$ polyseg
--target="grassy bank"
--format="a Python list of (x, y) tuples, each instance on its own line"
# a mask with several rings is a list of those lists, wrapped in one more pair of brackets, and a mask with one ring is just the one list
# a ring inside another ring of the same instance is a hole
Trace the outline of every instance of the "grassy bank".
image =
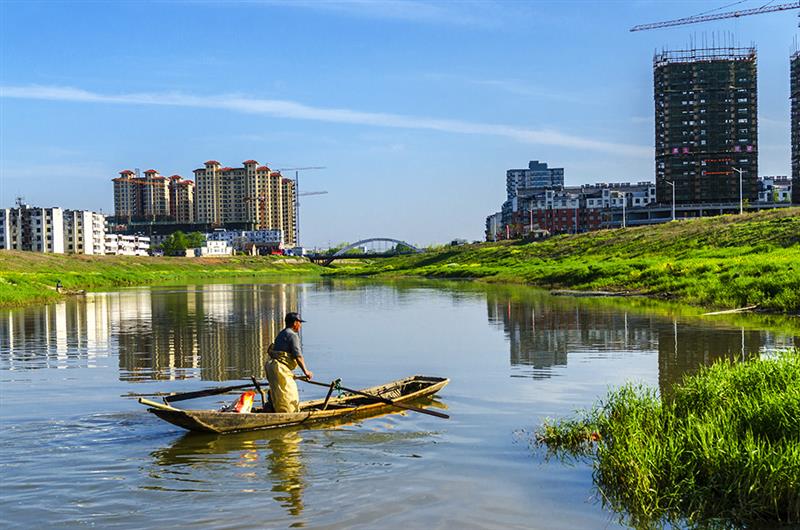
[(561, 236), (534, 243), (505, 242), (451, 247), (432, 252), (352, 265), (339, 265), (328, 274), (338, 275), (391, 276), (418, 276), (434, 278), (468, 278), (486, 281), (525, 283), (548, 288), (625, 291), (670, 298), (698, 305), (731, 308), (756, 304), (767, 310), (793, 313), (800, 312), (800, 207), (775, 211), (674, 222), (661, 225), (601, 231), (577, 235)]
[(65, 291), (93, 290), (126, 286), (157, 284), (170, 284), (205, 279), (248, 277), (259, 279), (281, 275), (299, 275), (318, 276), (320, 267), (299, 259), (273, 256), (252, 257), (198, 258), (65, 255), (9, 251), (0, 251), (0, 307), (10, 307), (29, 303), (54, 301), (64, 297), (55, 290), (56, 281), (60, 281)]
[(630, 385), (610, 393), (606, 400), (576, 418), (545, 423), (537, 435), (538, 441), (557, 453), (588, 458), (593, 462), (595, 484), (604, 503), (621, 513), (628, 523), (639, 528), (652, 528), (664, 522), (706, 527), (741, 528), (762, 524), (800, 524), (800, 350), (769, 360), (755, 360), (740, 364), (720, 363), (704, 369), (675, 386), (668, 399), (660, 399), (653, 390)]

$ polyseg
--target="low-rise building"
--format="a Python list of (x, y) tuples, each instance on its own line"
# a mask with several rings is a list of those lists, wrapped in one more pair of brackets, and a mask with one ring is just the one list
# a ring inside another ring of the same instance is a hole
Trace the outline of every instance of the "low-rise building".
[(766, 176), (764, 177), (759, 177), (758, 184), (758, 202), (765, 203), (775, 203), (792, 202), (792, 180), (787, 176)]
[(194, 255), (198, 257), (213, 256), (229, 256), (233, 254), (234, 250), (232, 246), (227, 243), (229, 242), (222, 240), (207, 240), (205, 245), (199, 248), (194, 249)]
[(285, 245), (283, 230), (277, 229), (272, 229), (270, 230), (216, 230), (210, 233), (206, 234), (206, 239), (210, 241), (224, 241), (237, 250), (243, 250), (247, 245), (252, 245), (259, 249), (274, 250), (283, 249)]
[(501, 232), (503, 230), (502, 217), (503, 216), (502, 212), (497, 212), (486, 217), (485, 233), (487, 241), (496, 241), (499, 239), (503, 239)]
[(105, 241), (106, 254), (113, 255), (145, 256), (149, 255), (150, 247), (150, 238), (146, 236), (136, 235), (110, 234), (106, 234)]
[[(656, 186), (651, 182), (643, 181), (636, 183), (598, 183), (591, 185), (583, 185), (578, 188), (580, 193), (585, 199), (587, 208), (621, 208), (623, 203), (629, 208), (642, 207), (656, 203)], [(567, 188), (571, 190), (576, 188)]]

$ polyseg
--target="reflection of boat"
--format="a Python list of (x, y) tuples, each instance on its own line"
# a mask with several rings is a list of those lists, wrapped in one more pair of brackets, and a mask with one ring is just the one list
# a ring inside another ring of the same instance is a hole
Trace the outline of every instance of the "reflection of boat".
[(448, 384), (449, 379), (436, 377), (420, 376), (413, 376), (390, 383), (358, 391), (378, 397), (377, 399), (356, 394), (346, 394), (328, 401), (320, 399), (300, 403), (300, 413), (277, 413), (257, 411), (245, 414), (207, 410), (185, 410), (150, 402), (145, 403), (152, 406), (147, 410), (168, 422), (192, 431), (222, 433), (266, 429), (341, 419), (348, 419), (378, 415), (398, 410), (398, 408), (384, 401), (389, 400), (401, 404), (431, 396)]
[(168, 447), (151, 453), (158, 465), (167, 467), (188, 465), (204, 467), (213, 462), (218, 462), (221, 455), (235, 453), (235, 465), (257, 469), (260, 464), (260, 454), (263, 449), (268, 449), (264, 454), (272, 484), (273, 498), (293, 516), (300, 516), (304, 508), (303, 495), (306, 485), (305, 475), (306, 467), (300, 446), (303, 440), (298, 428), (289, 427), (265, 432), (246, 432), (228, 435), (187, 433)]

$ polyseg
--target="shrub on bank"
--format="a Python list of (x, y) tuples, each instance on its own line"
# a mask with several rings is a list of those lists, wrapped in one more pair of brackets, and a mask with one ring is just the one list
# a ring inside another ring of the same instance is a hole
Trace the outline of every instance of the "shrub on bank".
[(648, 528), (664, 523), (740, 528), (758, 524), (800, 524), (800, 349), (771, 359), (753, 360), (741, 363), (719, 362), (676, 384), (668, 396), (659, 397), (654, 390), (630, 384), (611, 392), (606, 400), (575, 418), (545, 422), (537, 434), (537, 442), (545, 445), (557, 454), (590, 458), (594, 466), (594, 480), (603, 501), (619, 512), (635, 527)]

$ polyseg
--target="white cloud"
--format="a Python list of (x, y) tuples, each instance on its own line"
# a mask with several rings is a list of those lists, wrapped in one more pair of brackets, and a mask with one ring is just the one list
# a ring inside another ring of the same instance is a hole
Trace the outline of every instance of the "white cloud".
[(0, 97), (7, 98), (115, 104), (167, 106), (219, 109), (283, 118), (406, 129), (429, 130), (444, 132), (505, 137), (523, 143), (567, 147), (641, 158), (652, 157), (652, 149), (647, 146), (624, 144), (581, 137), (550, 129), (532, 129), (507, 125), (374, 112), (368, 112), (339, 108), (314, 107), (292, 101), (256, 98), (235, 94), (200, 96), (175, 92), (159, 93), (137, 93), (110, 95), (97, 93), (71, 87), (39, 86), (1, 86)]
[(456, 2), (433, 2), (417, 0), (243, 0), (222, 3), (227, 9), (231, 4), (260, 5), (267, 7), (275, 7), (310, 10), (346, 16), (373, 19), (394, 20), (406, 22), (429, 23), (476, 27), (497, 26), (497, 19), (503, 18), (503, 11), (492, 2), (467, 0)]

